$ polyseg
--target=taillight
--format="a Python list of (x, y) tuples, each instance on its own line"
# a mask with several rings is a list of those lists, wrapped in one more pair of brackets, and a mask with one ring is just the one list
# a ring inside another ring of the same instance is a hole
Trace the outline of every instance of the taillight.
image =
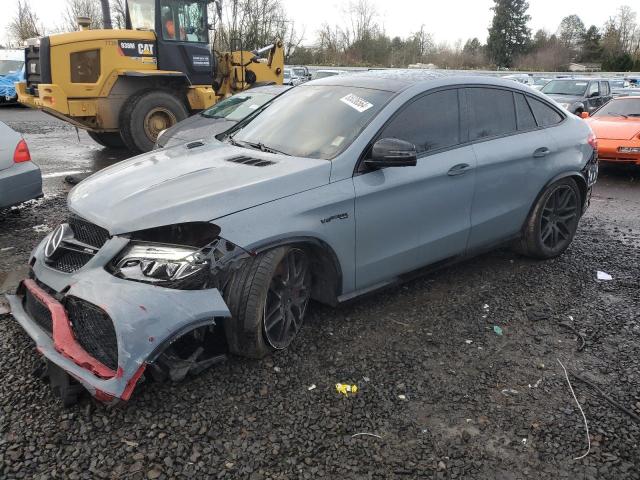
[(13, 159), (15, 163), (19, 163), (24, 162), (31, 161), (30, 153), (26, 142), (23, 138), (17, 145), (15, 149)]
[(592, 133), (590, 133), (587, 140), (589, 145), (595, 150), (597, 150), (598, 144), (596, 136)]

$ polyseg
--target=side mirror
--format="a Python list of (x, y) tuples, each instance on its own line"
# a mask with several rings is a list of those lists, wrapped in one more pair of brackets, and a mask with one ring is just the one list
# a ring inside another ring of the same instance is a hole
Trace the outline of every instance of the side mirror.
[(379, 140), (372, 146), (371, 157), (364, 162), (366, 166), (371, 168), (398, 167), (415, 166), (417, 162), (417, 154), (415, 146), (409, 142), (395, 138), (384, 138)]
[(584, 119), (588, 118), (590, 116), (589, 113), (590, 112), (581, 112), (580, 117)]
[(598, 92), (594, 92), (589, 96), (592, 98), (601, 96), (600, 95), (600, 93)]

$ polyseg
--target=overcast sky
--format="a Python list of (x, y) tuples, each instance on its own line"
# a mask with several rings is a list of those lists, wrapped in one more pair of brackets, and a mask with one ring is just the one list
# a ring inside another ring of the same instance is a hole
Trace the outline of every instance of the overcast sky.
[[(419, 29), (421, 24), (425, 25), (427, 31), (433, 34), (436, 42), (446, 41), (452, 44), (459, 39), (478, 37), (481, 41), (485, 42), (492, 15), (490, 8), (493, 4), (493, 0), (369, 0), (375, 5), (379, 15), (378, 21), (385, 26), (388, 35), (405, 37)], [(609, 16), (613, 16), (619, 6), (627, 4), (639, 11), (637, 0), (609, 0), (605, 2), (593, 0), (530, 0), (529, 14), (532, 18), (529, 26), (534, 32), (541, 27), (553, 33), (563, 17), (572, 14), (578, 14), (587, 26), (594, 24), (601, 27)], [(345, 1), (329, 0), (282, 0), (290, 16), (300, 28), (305, 30), (305, 44), (313, 43), (318, 29), (324, 21), (333, 24), (338, 23), (343, 16)], [(65, 8), (65, 0), (28, 0), (46, 26), (51, 27), (61, 24), (62, 13)], [(13, 0), (1, 0), (3, 7), (3, 13), (0, 23), (3, 32), (6, 32), (6, 26), (15, 13), (17, 1)]]

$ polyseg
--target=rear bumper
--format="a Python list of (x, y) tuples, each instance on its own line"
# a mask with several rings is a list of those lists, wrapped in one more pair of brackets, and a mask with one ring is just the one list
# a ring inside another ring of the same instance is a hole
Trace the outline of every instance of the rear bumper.
[[(74, 378), (99, 400), (109, 404), (128, 400), (148, 364), (153, 362), (169, 343), (194, 328), (214, 323), (216, 318), (230, 317), (230, 313), (219, 291), (215, 289), (188, 291), (174, 290), (116, 278), (100, 267), (91, 268), (89, 264), (74, 274), (66, 274), (48, 267), (42, 261), (42, 242), (35, 250), (36, 261), (33, 266), (34, 280), (23, 280), (15, 295), (7, 295), (14, 317), (35, 343), (39, 352)], [(76, 339), (65, 305), (72, 298), (79, 299), (103, 310), (112, 323), (117, 341), (117, 369), (111, 369), (89, 354)], [(25, 307), (27, 289), (51, 313), (52, 332), (48, 331), (30, 315)], [(108, 254), (122, 246), (115, 238), (104, 247)], [(41, 285), (49, 287), (48, 293)]]
[(620, 153), (618, 150), (619, 147), (640, 147), (640, 141), (636, 140), (618, 140), (598, 139), (598, 154), (601, 162), (605, 162), (640, 165), (640, 154), (626, 153)]
[(42, 179), (39, 167), (34, 162), (22, 162), (0, 171), (0, 208), (3, 208), (18, 204), (42, 196)]

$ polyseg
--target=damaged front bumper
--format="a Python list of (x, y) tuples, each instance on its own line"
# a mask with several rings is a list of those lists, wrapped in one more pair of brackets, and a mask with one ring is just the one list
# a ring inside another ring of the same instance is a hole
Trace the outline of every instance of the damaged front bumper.
[(230, 313), (218, 289), (188, 290), (177, 290), (118, 278), (105, 271), (104, 264), (127, 244), (127, 239), (112, 237), (87, 264), (74, 273), (65, 273), (47, 266), (43, 260), (45, 240), (35, 249), (32, 260), (32, 278), (23, 281), (15, 294), (7, 296), (14, 317), (35, 342), (39, 352), (82, 384), (95, 397), (107, 404), (129, 399), (146, 366), (154, 362), (166, 347), (186, 333), (196, 328), (215, 324), (216, 319), (229, 317)]

